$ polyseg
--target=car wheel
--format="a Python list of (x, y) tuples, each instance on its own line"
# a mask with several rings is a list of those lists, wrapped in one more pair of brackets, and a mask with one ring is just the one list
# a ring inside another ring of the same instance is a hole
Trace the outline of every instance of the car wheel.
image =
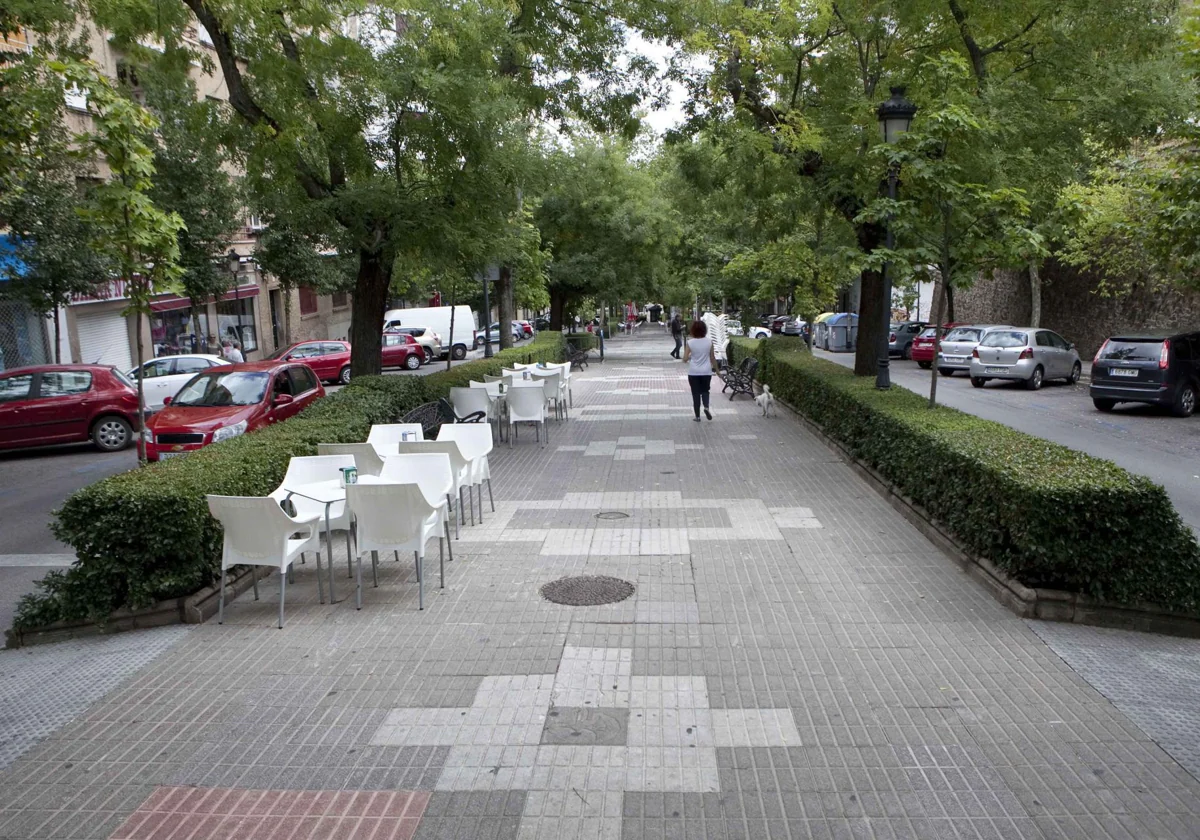
[(1188, 383), (1184, 383), (1179, 388), (1172, 406), (1172, 413), (1178, 417), (1187, 417), (1192, 415), (1196, 408), (1197, 394), (1196, 387), (1192, 384)]
[(921, 369), (928, 370), (932, 368), (932, 361), (919, 361), (918, 364)]
[(905, 346), (901, 354), (901, 358), (906, 361), (911, 360), (911, 345), (907, 345), (909, 346)]
[(340, 370), (337, 382), (343, 385), (349, 384), (351, 380), (351, 369), (349, 365), (346, 365)]
[(954, 370), (949, 368), (939, 367), (938, 371), (940, 375), (948, 377), (953, 376)]
[(973, 387), (978, 388), (983, 388), (988, 380), (982, 377), (971, 377), (970, 380)]
[(1111, 399), (1093, 398), (1094, 407), (1101, 412), (1109, 412), (1113, 411), (1116, 405), (1116, 401)]
[(1044, 370), (1039, 364), (1035, 369), (1029, 379), (1025, 383), (1026, 389), (1035, 391), (1039, 390), (1042, 386), (1044, 378)]
[(91, 437), (95, 446), (102, 451), (113, 452), (126, 448), (132, 440), (132, 426), (124, 418), (116, 416), (106, 416), (96, 422), (93, 428)]
[(404, 366), (409, 370), (417, 370), (421, 365), (421, 361), (416, 354), (410, 354), (405, 358)]
[(1071, 373), (1067, 380), (1067, 383), (1072, 385), (1077, 384), (1081, 376), (1081, 363), (1077, 362), (1073, 365)]
[(465, 346), (460, 344), (453, 347), (452, 352), (453, 358), (456, 360), (460, 360), (465, 358), (467, 354), (467, 350)]

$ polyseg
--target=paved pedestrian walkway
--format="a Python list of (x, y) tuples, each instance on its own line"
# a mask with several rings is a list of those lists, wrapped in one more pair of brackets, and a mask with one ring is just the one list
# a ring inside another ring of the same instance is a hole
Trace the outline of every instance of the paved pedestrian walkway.
[[(166, 649), (0, 773), (0, 838), (117, 840), (487, 838), (623, 840), (798, 838), (1200, 838), (1200, 782), (1154, 741), (1152, 716), (1133, 717), (1137, 687), (1116, 679), (1119, 708), (1088, 681), (1110, 661), (1086, 628), (1043, 635), (1063, 648), (1064, 660), (1031, 626), (1000, 607), (875, 494), (830, 450), (790, 417), (763, 418), (751, 402), (714, 396), (714, 420), (692, 423), (683, 365), (668, 358), (669, 339), (652, 334), (609, 341), (606, 362), (575, 378), (572, 419), (549, 423), (549, 444), (537, 446), (530, 431), (492, 455), (497, 510), (461, 532), (444, 590), (427, 589), (425, 611), (418, 611), (411, 564), (386, 561), (360, 612), (350, 600), (319, 606), (311, 564), (288, 586), (288, 626), (274, 629), (277, 590), (265, 585), (259, 603), (246, 594), (228, 608), (225, 622), (179, 632)], [(539, 596), (541, 585), (570, 575), (608, 575), (634, 584), (631, 598), (603, 606), (561, 606)], [(1172, 639), (1154, 661), (1174, 656), (1171, 677), (1184, 686), (1200, 645)], [(1171, 696), (1180, 721), (1197, 720), (1183, 693)], [(1116, 644), (1137, 646), (1142, 637), (1116, 633)]]

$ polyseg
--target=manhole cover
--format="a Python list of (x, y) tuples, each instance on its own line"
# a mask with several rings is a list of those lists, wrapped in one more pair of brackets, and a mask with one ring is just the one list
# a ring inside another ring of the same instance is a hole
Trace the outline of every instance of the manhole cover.
[(595, 518), (603, 520), (616, 520), (629, 518), (629, 514), (624, 512), (616, 511), (607, 511), (596, 514)]
[(576, 576), (556, 580), (541, 587), (540, 592), (545, 599), (555, 603), (573, 606), (599, 605), (620, 602), (631, 596), (636, 591), (632, 584), (623, 580), (607, 576)]

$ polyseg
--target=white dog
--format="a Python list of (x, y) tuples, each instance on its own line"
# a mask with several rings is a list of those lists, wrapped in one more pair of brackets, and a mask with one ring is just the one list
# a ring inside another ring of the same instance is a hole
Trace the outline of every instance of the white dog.
[(755, 397), (755, 401), (762, 410), (763, 417), (774, 414), (775, 399), (772, 394), (768, 385), (763, 385), (761, 394)]

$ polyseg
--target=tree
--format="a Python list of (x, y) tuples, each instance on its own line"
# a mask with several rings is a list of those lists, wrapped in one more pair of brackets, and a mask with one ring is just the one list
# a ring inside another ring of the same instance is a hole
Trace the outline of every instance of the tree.
[[(78, 138), (84, 146), (101, 156), (109, 171), (108, 177), (93, 189), (85, 216), (92, 225), (94, 249), (111, 271), (123, 281), (129, 301), (124, 313), (136, 315), (137, 366), (143, 363), (143, 315), (148, 315), (153, 294), (172, 288), (181, 275), (178, 237), (185, 224), (177, 214), (164, 211), (150, 197), (155, 172), (153, 144), (158, 122), (145, 108), (119, 94), (93, 64), (53, 64), (55, 68), (87, 96), (94, 129)], [(146, 416), (143, 377), (138, 378), (139, 417)], [(139, 435), (138, 456), (144, 460), (145, 452)]]
[[(1171, 32), (1173, 3), (1123, 0), (1100, 4), (1071, 0), (1017, 0), (1002, 4), (949, 0), (879, 0), (851, 5), (811, 1), (726, 3), (716, 1), (691, 3), (679, 39), (711, 59), (705, 77), (693, 80), (695, 122), (742, 121), (764, 135), (802, 177), (811, 179), (823, 204), (853, 226), (860, 253), (873, 255), (884, 246), (883, 227), (864, 209), (879, 196), (882, 175), (871, 149), (879, 143), (874, 111), (887, 85), (911, 83), (910, 96), (927, 111), (932, 100), (920, 84), (919, 67), (932, 55), (949, 49), (965, 59), (969, 72), (958, 82), (974, 100), (973, 112), (995, 116), (1004, 129), (996, 139), (1011, 152), (1024, 154), (1048, 193), (1068, 182), (1088, 157), (1088, 143), (1116, 144), (1161, 118), (1178, 89), (1161, 49)], [(861, 375), (874, 374), (878, 335), (886, 328), (878, 267), (880, 259), (862, 260), (860, 337), (854, 370)], [(1137, 80), (1138, 96), (1129, 95), (1131, 78)]]

